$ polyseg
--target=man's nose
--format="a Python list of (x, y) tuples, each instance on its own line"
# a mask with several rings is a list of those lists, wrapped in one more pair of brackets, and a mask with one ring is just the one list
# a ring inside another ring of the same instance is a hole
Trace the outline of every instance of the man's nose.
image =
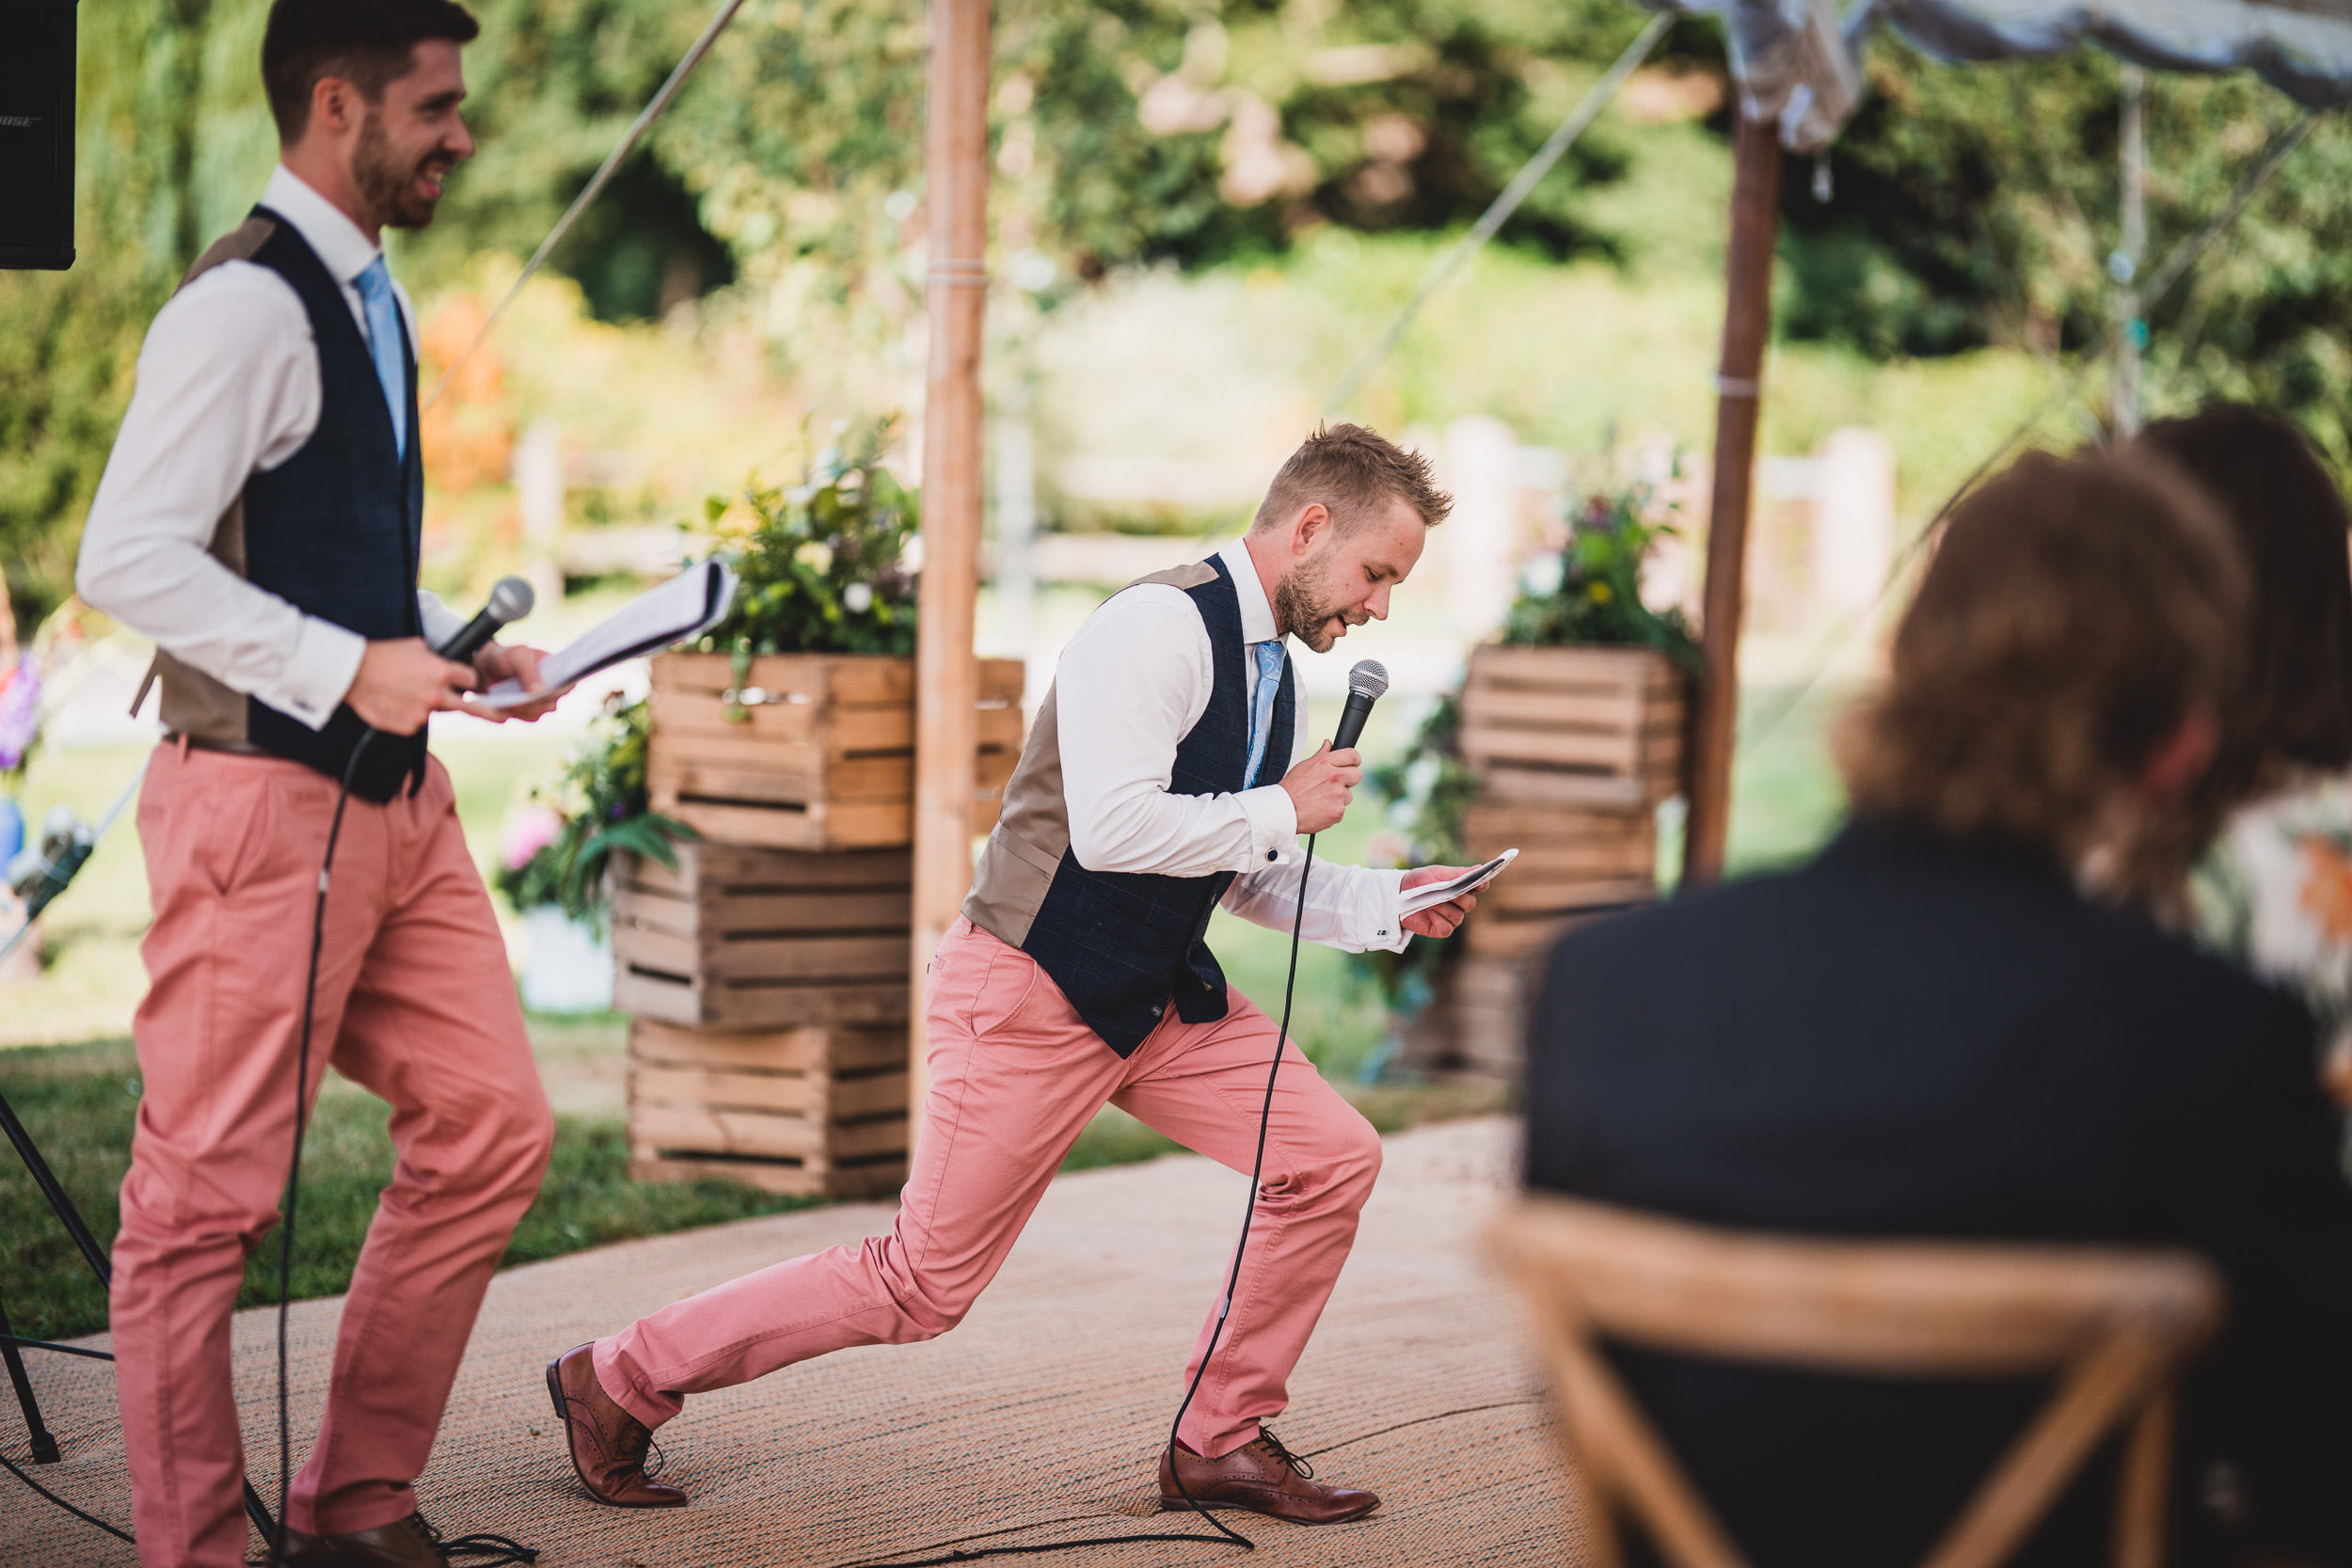
[(452, 158), (460, 159), (470, 157), (476, 150), (476, 145), (462, 118), (453, 118), (453, 132), (444, 139), (444, 147)]
[(1391, 587), (1385, 582), (1376, 588), (1364, 603), (1364, 610), (1374, 620), (1385, 621), (1388, 617)]

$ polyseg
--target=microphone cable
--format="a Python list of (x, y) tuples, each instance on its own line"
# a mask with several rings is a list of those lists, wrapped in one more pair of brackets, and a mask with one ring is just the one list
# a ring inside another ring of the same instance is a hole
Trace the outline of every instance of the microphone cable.
[(1163, 1531), (1068, 1539), (1024, 1544), (955, 1549), (944, 1554), (916, 1559), (884, 1559), (860, 1563), (856, 1568), (935, 1568), (1001, 1556), (1023, 1556), (1107, 1544), (1154, 1543), (1233, 1544), (1254, 1551), (1257, 1544), (1223, 1522), (1184, 1486), (1175, 1457), (1182, 1422), (1194, 1400), (1219, 1342), (1230, 1312), (1257, 1209), (1273, 1100), (1292, 1015), (1307, 892), (1318, 835), (1310, 834), (1300, 873), (1278, 1039), (1268, 1073), (1245, 1215), (1210, 1340), (1170, 1425), (1166, 1453), (1170, 1474), (1185, 1505), (1212, 1527), (1216, 1535)]

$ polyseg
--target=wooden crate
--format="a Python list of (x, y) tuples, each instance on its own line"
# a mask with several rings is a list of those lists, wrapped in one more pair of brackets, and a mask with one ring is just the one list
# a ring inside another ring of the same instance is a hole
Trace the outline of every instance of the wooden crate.
[[(715, 842), (808, 850), (899, 846), (912, 843), (914, 726), (914, 661), (877, 656), (775, 655), (753, 658), (736, 705), (725, 699), (737, 688), (733, 658), (723, 654), (673, 653), (653, 659), (648, 784), (653, 809), (685, 821)], [(979, 749), (973, 831), (984, 833), (993, 824), (1022, 747), (1024, 663), (1016, 659), (982, 659), (980, 663)]]
[(1479, 955), (1472, 952), (1449, 964), (1441, 974), (1430, 1002), (1403, 1024), (1401, 1045), (1394, 1065), (1400, 1070), (1425, 1077), (1518, 1081), (1522, 1074), (1529, 958)]
[(1681, 789), (1688, 681), (1670, 660), (1652, 650), (1601, 647), (1509, 648), (1488, 645), (1473, 650), (1461, 700), (1460, 754), (1484, 781), (1486, 800), (1532, 807), (1631, 811), (1648, 808)]
[(711, 1031), (640, 1019), (631, 1026), (628, 1066), (629, 1174), (639, 1180), (727, 1180), (779, 1194), (844, 1197), (886, 1196), (905, 1180), (908, 1152), (909, 1079), (905, 1029), (814, 1026), (767, 1031)]
[(735, 1027), (903, 1025), (907, 1020), (912, 953), (912, 855), (903, 849), (803, 852), (691, 842), (679, 845), (675, 871), (636, 855), (617, 855), (612, 871), (612, 942), (615, 963), (614, 1005), (618, 1009), (676, 1025)]

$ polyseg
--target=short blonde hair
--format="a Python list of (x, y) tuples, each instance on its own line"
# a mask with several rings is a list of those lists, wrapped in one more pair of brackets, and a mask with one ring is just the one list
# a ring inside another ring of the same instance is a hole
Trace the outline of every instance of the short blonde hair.
[(1427, 526), (1435, 526), (1450, 515), (1454, 499), (1437, 486), (1431, 464), (1425, 456), (1401, 449), (1366, 426), (1344, 423), (1319, 428), (1283, 463), (1252, 521), (1251, 532), (1278, 527), (1310, 503), (1320, 502), (1330, 512), (1343, 532), (1367, 517), (1379, 503), (1392, 498), (1405, 499)]

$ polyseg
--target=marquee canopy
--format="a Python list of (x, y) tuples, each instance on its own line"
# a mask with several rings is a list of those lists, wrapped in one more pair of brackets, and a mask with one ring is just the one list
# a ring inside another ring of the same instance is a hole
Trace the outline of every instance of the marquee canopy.
[(1859, 78), (1854, 60), (1870, 31), (1883, 23), (1934, 58), (1958, 62), (2049, 55), (2092, 42), (2122, 58), (2156, 70), (2213, 72), (2249, 69), (2296, 102), (2314, 110), (2352, 101), (2352, 0), (1863, 0), (1841, 17), (1829, 0), (1651, 0), (1657, 8), (1723, 16), (1736, 76), (1750, 114), (1779, 122), (1784, 146), (1806, 154), (1825, 148), (1859, 104)]

